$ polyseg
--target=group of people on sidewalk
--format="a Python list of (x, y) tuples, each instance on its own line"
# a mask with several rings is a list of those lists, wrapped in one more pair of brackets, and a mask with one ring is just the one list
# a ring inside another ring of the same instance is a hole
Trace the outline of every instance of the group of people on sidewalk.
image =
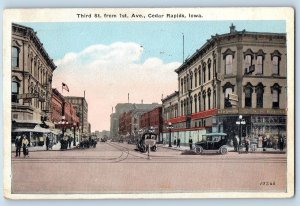
[(15, 140), (16, 153), (16, 157), (21, 157), (21, 148), (23, 148), (23, 152), (24, 158), (29, 157), (28, 146), (29, 142), (26, 136), (27, 135), (23, 135), (21, 136), (17, 136)]

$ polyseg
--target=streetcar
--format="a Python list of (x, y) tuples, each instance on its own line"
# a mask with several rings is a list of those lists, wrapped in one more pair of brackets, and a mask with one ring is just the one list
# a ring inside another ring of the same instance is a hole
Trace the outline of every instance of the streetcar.
[(156, 142), (157, 136), (155, 133), (147, 131), (148, 132), (144, 132), (141, 137), (137, 140), (136, 149), (141, 152), (143, 153), (147, 152), (149, 147), (150, 147), (150, 150), (154, 152), (157, 150)]

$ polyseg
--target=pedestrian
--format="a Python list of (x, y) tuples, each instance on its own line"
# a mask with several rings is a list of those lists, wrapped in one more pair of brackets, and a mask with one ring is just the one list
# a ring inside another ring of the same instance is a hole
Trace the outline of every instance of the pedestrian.
[(248, 138), (245, 138), (245, 145), (246, 153), (248, 153), (249, 149), (249, 142)]
[(177, 138), (177, 147), (181, 148), (180, 147), (180, 138)]
[(17, 136), (15, 140), (16, 153), (16, 157), (20, 157), (21, 150), (22, 142), (21, 136)]
[(239, 138), (236, 134), (233, 139), (234, 151), (238, 152), (239, 148)]
[(46, 141), (46, 150), (50, 150), (49, 149), (50, 140), (47, 134)]
[(176, 136), (174, 139), (174, 146), (176, 146)]
[(29, 142), (26, 136), (27, 135), (24, 135), (22, 140), (23, 154), (25, 159), (27, 155), (28, 157), (29, 155), (28, 146)]
[(70, 136), (68, 139), (68, 144), (69, 148), (71, 148), (71, 144), (72, 140)]
[(267, 138), (264, 136), (263, 135), (262, 140), (263, 151), (266, 151), (267, 142)]
[(192, 150), (192, 146), (193, 142), (192, 138), (190, 138), (189, 141), (190, 150)]
[(283, 151), (284, 147), (284, 139), (281, 135), (278, 141), (280, 151)]

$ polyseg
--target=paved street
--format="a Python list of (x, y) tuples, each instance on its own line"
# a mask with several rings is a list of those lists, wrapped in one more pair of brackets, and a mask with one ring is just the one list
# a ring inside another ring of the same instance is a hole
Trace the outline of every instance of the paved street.
[(98, 143), (97, 148), (68, 150), (64, 151), (38, 151), (30, 152), (30, 158), (16, 158), (12, 152), (12, 193), (92, 193), (131, 192), (141, 191), (146, 192), (156, 191), (167, 192), (173, 192), (186, 191), (190, 192), (213, 191), (246, 191), (277, 191), (284, 192), (286, 187), (286, 154), (271, 154), (257, 153), (239, 154), (231, 152), (225, 155), (216, 155), (212, 154), (200, 155), (182, 155), (181, 151), (160, 147), (157, 152), (150, 152), (151, 159), (148, 159), (147, 155), (134, 150), (135, 145), (130, 145), (126, 143), (110, 143)]

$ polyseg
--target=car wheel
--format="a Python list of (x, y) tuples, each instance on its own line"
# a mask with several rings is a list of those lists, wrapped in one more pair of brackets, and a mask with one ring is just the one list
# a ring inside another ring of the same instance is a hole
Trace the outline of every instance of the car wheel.
[(220, 153), (223, 155), (227, 153), (228, 151), (227, 147), (221, 147), (220, 149)]
[(203, 152), (203, 148), (200, 146), (196, 146), (195, 148), (195, 152), (198, 154), (202, 154)]

